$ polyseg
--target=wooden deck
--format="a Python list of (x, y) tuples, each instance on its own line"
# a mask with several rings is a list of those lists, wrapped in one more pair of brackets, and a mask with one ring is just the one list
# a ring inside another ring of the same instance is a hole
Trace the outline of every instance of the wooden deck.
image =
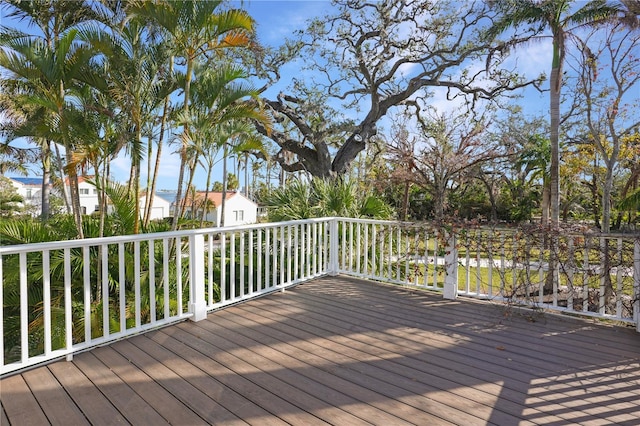
[(336, 276), (316, 280), (295, 288), (210, 314), (207, 321), (182, 323), (75, 356), (73, 362), (58, 362), (0, 380), (1, 425), (30, 425), (129, 424), (140, 425), (252, 424), (419, 425), (617, 424), (640, 425), (640, 335), (633, 330), (547, 315), (528, 316), (493, 304), (467, 300), (445, 301), (440, 296)]

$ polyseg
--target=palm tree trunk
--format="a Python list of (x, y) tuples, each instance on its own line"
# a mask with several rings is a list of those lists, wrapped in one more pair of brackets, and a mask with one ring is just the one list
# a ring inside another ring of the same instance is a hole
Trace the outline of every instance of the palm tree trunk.
[(60, 180), (62, 184), (62, 193), (66, 208), (67, 215), (72, 213), (69, 196), (65, 182), (65, 176), (64, 169), (60, 152), (58, 145), (54, 144), (56, 155), (56, 160), (60, 174)]
[(245, 177), (244, 182), (245, 180), (245, 195), (248, 199), (249, 197), (249, 189), (248, 170), (248, 166), (249, 154), (245, 152), (245, 158), (244, 165), (245, 169), (244, 171)]
[(42, 160), (43, 172), (41, 194), (41, 221), (45, 222), (49, 219), (50, 213), (50, 191), (51, 169), (51, 152), (50, 141), (45, 141), (43, 145)]
[[(167, 119), (169, 114), (170, 100), (170, 95), (166, 95), (163, 108), (163, 113), (161, 118), (159, 139), (158, 140), (158, 144), (154, 169), (150, 189), (148, 188), (148, 206), (146, 211), (145, 226), (149, 224), (150, 220), (151, 211), (155, 194), (157, 179), (161, 157)], [(173, 74), (173, 56), (170, 60), (169, 69), (169, 73)]]
[(208, 168), (205, 192), (203, 202), (203, 211), (201, 215), (200, 228), (204, 227), (204, 223), (205, 217), (208, 211), (208, 200), (209, 190), (211, 182), (211, 178), (213, 166), (211, 163)]
[[(180, 155), (181, 161), (178, 180), (178, 185), (176, 197), (176, 206), (172, 228), (172, 230), (177, 230), (178, 220), (182, 215), (184, 210), (184, 204), (181, 199), (183, 191), (184, 175), (187, 159), (187, 142), (189, 138), (189, 124), (188, 122), (184, 124)], [(185, 119), (189, 120), (189, 104), (191, 80), (193, 73), (193, 60), (189, 59), (187, 61), (187, 69), (185, 75), (185, 90), (184, 97), (183, 112)]]
[(562, 48), (557, 44), (562, 42), (555, 39), (560, 37), (554, 37), (554, 57), (550, 80), (550, 140), (551, 148), (550, 175), (550, 214), (551, 224), (554, 229), (558, 227), (559, 223), (559, 194), (560, 190), (559, 185), (559, 136), (560, 114), (560, 100), (562, 80), (562, 67), (563, 55)]
[(227, 191), (227, 167), (228, 147), (227, 142), (224, 143), (223, 152), (223, 185), (221, 205), (220, 210), (221, 208), (221, 217), (219, 226), (222, 227), (224, 226), (225, 218), (226, 197)]

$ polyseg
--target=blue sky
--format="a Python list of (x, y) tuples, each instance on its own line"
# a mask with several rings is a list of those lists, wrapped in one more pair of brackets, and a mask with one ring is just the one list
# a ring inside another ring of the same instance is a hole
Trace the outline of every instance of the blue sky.
[[(296, 30), (305, 28), (308, 19), (329, 14), (332, 8), (330, 1), (315, 1), (291, 0), (287, 1), (252, 0), (248, 1), (232, 1), (233, 6), (246, 8), (256, 21), (258, 38), (262, 44), (277, 47)], [(550, 59), (550, 43), (544, 42), (530, 44), (524, 49), (519, 49), (513, 60), (517, 62), (518, 69), (529, 77), (532, 78), (547, 70)], [(179, 156), (175, 152), (176, 146), (165, 147), (157, 188), (175, 190), (179, 168)], [(548, 109), (548, 95), (529, 91), (521, 102), (529, 114), (545, 114)], [(300, 64), (292, 63), (286, 65), (282, 72), (281, 82), (266, 93), (267, 97), (287, 88), (293, 75), (299, 73)], [(123, 153), (111, 163), (113, 178), (120, 181), (126, 180), (129, 172), (129, 161)], [(445, 99), (444, 92), (432, 98), (433, 104), (444, 110), (451, 108), (451, 103)], [(196, 177), (195, 186), (203, 189), (206, 177), (203, 170)], [(214, 173), (213, 180), (221, 180), (221, 164)], [(4, 24), (3, 19), (0, 15), (0, 22)], [(32, 175), (38, 172), (36, 168)], [(143, 164), (143, 170), (147, 169)]]

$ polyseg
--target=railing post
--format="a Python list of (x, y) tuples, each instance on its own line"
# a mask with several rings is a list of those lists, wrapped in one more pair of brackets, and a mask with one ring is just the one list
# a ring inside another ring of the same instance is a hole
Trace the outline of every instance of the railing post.
[(634, 245), (634, 269), (633, 278), (634, 282), (633, 301), (634, 306), (633, 309), (633, 318), (635, 322), (637, 332), (640, 332), (640, 238), (636, 238)]
[(329, 275), (334, 276), (338, 275), (339, 265), (338, 261), (339, 243), (338, 220), (337, 218), (332, 218), (330, 224), (330, 237), (329, 260)]
[(446, 271), (445, 282), (443, 292), (443, 298), (453, 300), (457, 299), (458, 287), (458, 254), (456, 244), (456, 239), (455, 234), (446, 232), (445, 236), (447, 240), (447, 245), (445, 255), (445, 265)]
[(195, 322), (206, 319), (207, 315), (207, 307), (205, 293), (205, 252), (204, 235), (199, 234), (189, 236), (189, 257), (190, 287), (190, 292), (189, 311), (192, 315), (190, 319)]

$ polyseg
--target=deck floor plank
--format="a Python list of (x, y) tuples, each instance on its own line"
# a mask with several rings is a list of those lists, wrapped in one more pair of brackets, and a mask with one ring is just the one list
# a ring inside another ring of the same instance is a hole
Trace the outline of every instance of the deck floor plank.
[(73, 362), (112, 403), (117, 410), (121, 412), (130, 423), (134, 425), (139, 424), (152, 424), (156, 425), (169, 424), (167, 420), (163, 417), (131, 388), (107, 366), (102, 363), (93, 353), (87, 352), (74, 357)]
[[(250, 347), (261, 356), (271, 361), (273, 366), (277, 364), (282, 368), (293, 369), (310, 381), (305, 382), (317, 390), (319, 386), (327, 386), (327, 396), (334, 399), (332, 403), (348, 404), (351, 412), (369, 422), (376, 424), (403, 424), (401, 419), (434, 423), (443, 423), (444, 419), (438, 418), (405, 404), (400, 401), (394, 400), (393, 409), (376, 406), (376, 402), (388, 400), (380, 391), (383, 385), (363, 387), (342, 377), (339, 373), (337, 365), (327, 371), (326, 363), (313, 361), (314, 354), (297, 351), (292, 347), (280, 348), (279, 342), (267, 338), (266, 330), (252, 330), (248, 328), (229, 330), (225, 325), (230, 324), (223, 319), (227, 316), (222, 314), (215, 323), (215, 327), (211, 327), (212, 323), (204, 324), (210, 331), (226, 341), (245, 347)], [(279, 346), (279, 350), (271, 349), (272, 344)], [(294, 382), (296, 386), (301, 386), (301, 380)], [(234, 309), (224, 313), (233, 315)]]
[[(449, 338), (449, 343), (456, 341), (464, 341), (463, 349), (467, 351), (464, 355), (469, 355), (469, 350), (473, 350), (477, 354), (484, 352), (482, 359), (498, 361), (504, 359), (512, 362), (511, 369), (518, 368), (527, 373), (548, 374), (547, 368), (543, 367), (545, 363), (551, 363), (555, 366), (564, 366), (574, 372), (576, 368), (583, 368), (590, 377), (592, 373), (592, 362), (594, 355), (590, 357), (581, 356), (577, 360), (570, 351), (568, 355), (560, 354), (555, 350), (551, 350), (537, 338), (529, 339), (529, 343), (520, 343), (523, 339), (527, 342), (527, 335), (533, 334), (523, 332), (515, 333), (503, 332), (496, 338), (494, 333), (490, 331), (496, 326), (489, 324), (474, 333), (482, 335), (482, 339), (474, 339), (474, 335), (462, 329), (462, 321), (458, 318), (452, 318), (456, 323), (455, 328), (441, 323), (435, 326), (425, 325), (430, 318), (396, 312), (391, 319), (388, 314), (383, 317), (406, 328), (419, 338), (418, 343), (423, 344), (421, 339), (427, 331), (436, 332), (436, 337), (445, 341)], [(358, 306), (351, 304), (341, 309), (334, 306), (325, 308), (327, 300), (319, 299), (309, 302), (318, 307), (315, 311), (317, 316), (325, 315), (325, 311), (334, 309), (338, 314), (350, 310), (357, 311)], [(614, 361), (606, 356), (604, 360), (611, 362), (611, 367), (607, 368), (605, 363), (605, 373), (611, 373), (620, 376), (626, 373), (620, 368), (619, 357)], [(370, 323), (381, 316), (364, 310), (357, 317), (359, 325)], [(637, 335), (629, 333), (628, 338), (637, 340)], [(637, 371), (632, 371), (629, 376), (637, 378)], [(421, 328), (415, 328), (414, 324), (422, 324)], [(498, 354), (500, 353), (509, 354), (508, 358)], [(335, 318), (328, 318), (329, 323)], [(637, 393), (640, 397), (640, 388)], [(640, 345), (636, 345), (639, 351)], [(504, 364), (498, 364), (505, 368)], [(398, 326), (399, 331), (403, 330)]]
[[(404, 357), (398, 357), (397, 351), (380, 351), (374, 354), (368, 350), (372, 345), (359, 349), (359, 345), (345, 345), (323, 340), (319, 344), (309, 343), (316, 337), (307, 331), (291, 327), (284, 323), (279, 323), (259, 331), (263, 337), (268, 334), (278, 339), (280, 343), (261, 341), (264, 345), (273, 345), (282, 346), (286, 341), (286, 351), (296, 357), (322, 366), (328, 362), (332, 363), (332, 373), (344, 376), (363, 373), (382, 379), (391, 383), (404, 383), (410, 392), (418, 392), (418, 388), (422, 387), (422, 392), (427, 392), (439, 401), (456, 406), (486, 420), (488, 416), (482, 413), (492, 409), (496, 396), (487, 391), (488, 385), (477, 389), (473, 387), (462, 387), (445, 376), (451, 371), (447, 369), (444, 375), (440, 376), (418, 369), (416, 365), (423, 361), (414, 359), (403, 364)], [(494, 413), (493, 419), (501, 424), (523, 421), (519, 416), (522, 410), (521, 405), (505, 401), (499, 413)], [(264, 317), (264, 311), (252, 315), (247, 309), (241, 317), (260, 322)], [(358, 364), (358, 371), (345, 370), (340, 368), (340, 365)], [(228, 318), (245, 327), (250, 324), (233, 315)], [(452, 399), (449, 392), (461, 397), (463, 399)], [(488, 384), (494, 388), (494, 394), (500, 388), (496, 385)]]
[(630, 329), (517, 309), (505, 305), (464, 299), (446, 301), (438, 294), (343, 277), (323, 277), (288, 290), (211, 313), (205, 321), (180, 323), (74, 356), (73, 362), (57, 362), (0, 379), (1, 425), (64, 424), (159, 424), (348, 425), (371, 424), (399, 426), (408, 424), (451, 425), (598, 425), (611, 424), (640, 426), (640, 334)]
[(131, 359), (127, 359), (112, 347), (103, 347), (92, 351), (98, 359), (99, 359), (124, 381), (139, 395), (161, 415), (170, 423), (175, 424), (185, 423), (191, 425), (206, 424), (205, 420), (184, 404), (171, 393), (137, 366)]
[[(251, 419), (251, 423), (258, 423), (268, 425), (285, 425), (285, 423), (276, 419), (271, 419), (269, 413), (251, 401), (232, 391), (217, 381), (206, 372), (201, 370), (186, 360), (146, 337), (129, 340), (132, 344), (168, 367), (176, 374), (189, 382), (215, 403), (229, 410), (230, 414), (247, 421)], [(187, 393), (188, 398), (192, 399), (191, 393)], [(221, 416), (217, 419), (225, 421)], [(177, 392), (173, 394), (178, 397)]]
[[(286, 398), (328, 422), (336, 421), (340, 424), (361, 425), (368, 424), (358, 417), (341, 408), (345, 403), (349, 403), (350, 399), (344, 396), (333, 394), (331, 390), (325, 387), (311, 383), (302, 375), (295, 371), (279, 366), (268, 359), (229, 342), (220, 339), (201, 325), (197, 323), (197, 327), (190, 327), (185, 330), (210, 343), (216, 350), (212, 357), (218, 361), (229, 366), (240, 374), (251, 376), (255, 382), (273, 390), (280, 395), (286, 395)], [(183, 323), (179, 327), (184, 327)]]
[(261, 386), (253, 381), (255, 377), (246, 377), (237, 373), (224, 364), (218, 362), (210, 356), (215, 349), (208, 343), (189, 333), (182, 332), (177, 326), (146, 334), (152, 339), (173, 351), (181, 353), (202, 370), (207, 371), (210, 375), (230, 389), (259, 405), (287, 423), (294, 425), (311, 425), (315, 426), (327, 424), (314, 415), (296, 406), (283, 395), (272, 392), (269, 388)]
[(62, 386), (48, 369), (44, 368), (40, 368), (25, 372), (22, 376), (44, 412), (50, 423), (56, 425), (80, 425), (88, 423), (87, 419), (72, 401)]
[(2, 404), (0, 404), (0, 425), (9, 425), (10, 423), (7, 415)]
[(65, 389), (74, 402), (77, 407), (82, 410), (89, 423), (96, 425), (117, 425), (128, 424), (127, 421), (117, 409), (105, 396), (73, 362), (57, 362), (49, 365), (48, 368)]
[(46, 416), (28, 386), (22, 375), (17, 375), (2, 379), (0, 386), (2, 404), (11, 423), (17, 425), (27, 425), (48, 424), (49, 422)]

